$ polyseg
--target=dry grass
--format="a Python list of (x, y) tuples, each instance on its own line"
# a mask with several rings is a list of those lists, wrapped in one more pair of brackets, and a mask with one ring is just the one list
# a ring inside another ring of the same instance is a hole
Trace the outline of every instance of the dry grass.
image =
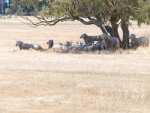
[[(26, 51), (24, 50), (20, 51), (18, 47), (15, 47), (15, 40), (21, 40), (28, 43), (36, 43), (42, 45), (45, 49), (47, 48), (46, 41), (50, 38), (54, 39), (55, 43), (62, 42), (63, 44), (66, 40), (75, 42), (78, 41), (84, 42), (79, 37), (81, 33), (85, 32), (90, 35), (97, 35), (102, 33), (96, 26), (85, 26), (77, 22), (72, 23), (70, 22), (51, 27), (42, 27), (32, 28), (22, 24), (18, 21), (22, 20), (18, 17), (17, 20), (10, 19), (2, 20), (0, 22), (0, 61), (0, 112), (21, 113), (93, 113), (97, 113), (104, 112), (108, 113), (119, 112), (130, 112), (139, 113), (143, 112), (146, 113), (150, 112), (150, 47), (146, 48), (139, 48), (136, 50), (130, 50), (124, 51), (120, 49), (114, 53), (103, 52), (85, 53), (76, 54), (68, 53), (57, 53), (50, 50), (46, 50), (42, 52), (32, 50)], [(147, 35), (145, 36), (150, 36), (150, 27), (145, 25), (140, 28), (133, 22), (133, 27), (130, 28), (130, 33), (134, 33), (138, 36)], [(122, 31), (119, 29), (120, 35)]]

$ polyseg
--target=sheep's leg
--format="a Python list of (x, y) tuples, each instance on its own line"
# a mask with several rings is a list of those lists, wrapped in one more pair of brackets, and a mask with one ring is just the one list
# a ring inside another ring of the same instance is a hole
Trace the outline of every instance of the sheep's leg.
[(111, 44), (110, 49), (113, 53), (114, 52), (113, 43), (111, 41), (111, 43), (110, 46)]

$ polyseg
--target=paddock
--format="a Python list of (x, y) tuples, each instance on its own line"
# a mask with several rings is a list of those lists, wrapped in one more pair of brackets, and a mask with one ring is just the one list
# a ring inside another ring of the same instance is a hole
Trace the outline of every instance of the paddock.
[[(84, 52), (78, 54), (68, 53), (63, 53), (55, 52), (51, 50), (47, 50), (47, 45), (46, 43), (48, 39), (54, 39), (54, 43), (64, 43), (67, 41), (72, 41), (74, 45), (77, 42), (85, 43), (80, 37), (81, 34), (85, 32), (89, 35), (100, 35), (103, 33), (95, 25), (85, 26), (78, 22), (66, 22), (50, 27), (48, 26), (30, 27), (21, 23), (20, 21), (25, 21), (18, 17), (14, 17), (10, 19), (1, 19), (0, 22), (0, 89), (0, 112), (25, 113), (29, 112), (32, 113), (58, 113), (95, 113), (104, 112), (108, 113), (113, 112), (150, 112), (150, 47), (144, 48), (140, 47), (136, 50), (119, 50), (113, 53), (103, 52), (92, 52), (88, 53)], [(17, 40), (21, 40), (27, 43), (35, 43), (40, 45), (46, 50), (42, 51), (37, 51), (30, 49), (29, 51), (25, 50), (20, 51), (18, 47), (14, 46)], [(129, 28), (131, 34), (135, 34), (139, 37), (144, 35), (150, 37), (150, 26), (143, 25), (139, 28), (135, 22), (132, 22), (133, 25)], [(122, 30), (119, 28), (120, 37), (122, 37)]]

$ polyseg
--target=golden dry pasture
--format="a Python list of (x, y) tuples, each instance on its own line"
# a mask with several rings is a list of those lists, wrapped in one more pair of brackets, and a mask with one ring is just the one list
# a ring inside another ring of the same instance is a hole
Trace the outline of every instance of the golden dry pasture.
[[(0, 112), (3, 113), (117, 113), (150, 113), (150, 47), (144, 48), (141, 47), (136, 50), (130, 50), (124, 51), (120, 49), (114, 53), (96, 52), (75, 54), (69, 53), (57, 53), (47, 49), (47, 45), (46, 43), (49, 38), (54, 39), (54, 43), (72, 41), (76, 44), (77, 41), (84, 42), (79, 37), (84, 32), (90, 35), (99, 35), (102, 33), (100, 29), (93, 25), (85, 26), (78, 22), (65, 22), (55, 26), (50, 27), (48, 26), (42, 26), (34, 28), (23, 24), (19, 21), (25, 21), (20, 18), (21, 17), (15, 18), (14, 17), (10, 19), (0, 19)], [(27, 50), (19, 50), (19, 48), (15, 46), (17, 39), (27, 43), (33, 43), (41, 45), (46, 50), (42, 52), (33, 50), (25, 51)], [(138, 37), (143, 35), (150, 37), (150, 26), (143, 25), (139, 28), (134, 21), (133, 24), (129, 29), (131, 34), (135, 33)], [(120, 28), (119, 32), (122, 37), (122, 32)]]

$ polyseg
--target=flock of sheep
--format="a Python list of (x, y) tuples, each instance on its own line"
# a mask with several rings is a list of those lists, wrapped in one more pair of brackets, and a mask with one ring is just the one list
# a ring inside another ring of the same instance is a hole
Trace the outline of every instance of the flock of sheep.
[[(91, 51), (100, 50), (98, 51), (105, 50), (114, 51), (120, 48), (120, 43), (118, 38), (117, 37), (113, 37), (109, 36), (106, 34), (104, 34), (96, 36), (88, 36), (88, 35), (84, 33), (79, 37), (84, 40), (85, 44), (83, 46), (83, 43), (79, 42), (77, 42), (77, 45), (72, 46), (72, 43), (74, 42), (67, 41), (66, 44), (58, 43), (60, 44), (54, 44), (54, 43), (53, 39), (50, 39), (47, 41), (48, 49), (51, 49), (55, 51), (67, 51), (76, 52), (83, 51), (87, 52)], [(135, 38), (137, 37), (133, 34), (131, 34), (129, 38), (130, 40), (131, 38), (131, 47), (145, 46), (145, 47), (149, 46), (149, 39), (150, 38), (142, 36), (144, 37)], [(24, 43), (21, 41), (16, 41), (16, 46), (19, 46), (20, 50), (24, 49), (25, 50), (29, 50), (31, 48), (37, 50), (43, 50), (43, 49), (40, 45), (34, 44), (30, 44)]]

